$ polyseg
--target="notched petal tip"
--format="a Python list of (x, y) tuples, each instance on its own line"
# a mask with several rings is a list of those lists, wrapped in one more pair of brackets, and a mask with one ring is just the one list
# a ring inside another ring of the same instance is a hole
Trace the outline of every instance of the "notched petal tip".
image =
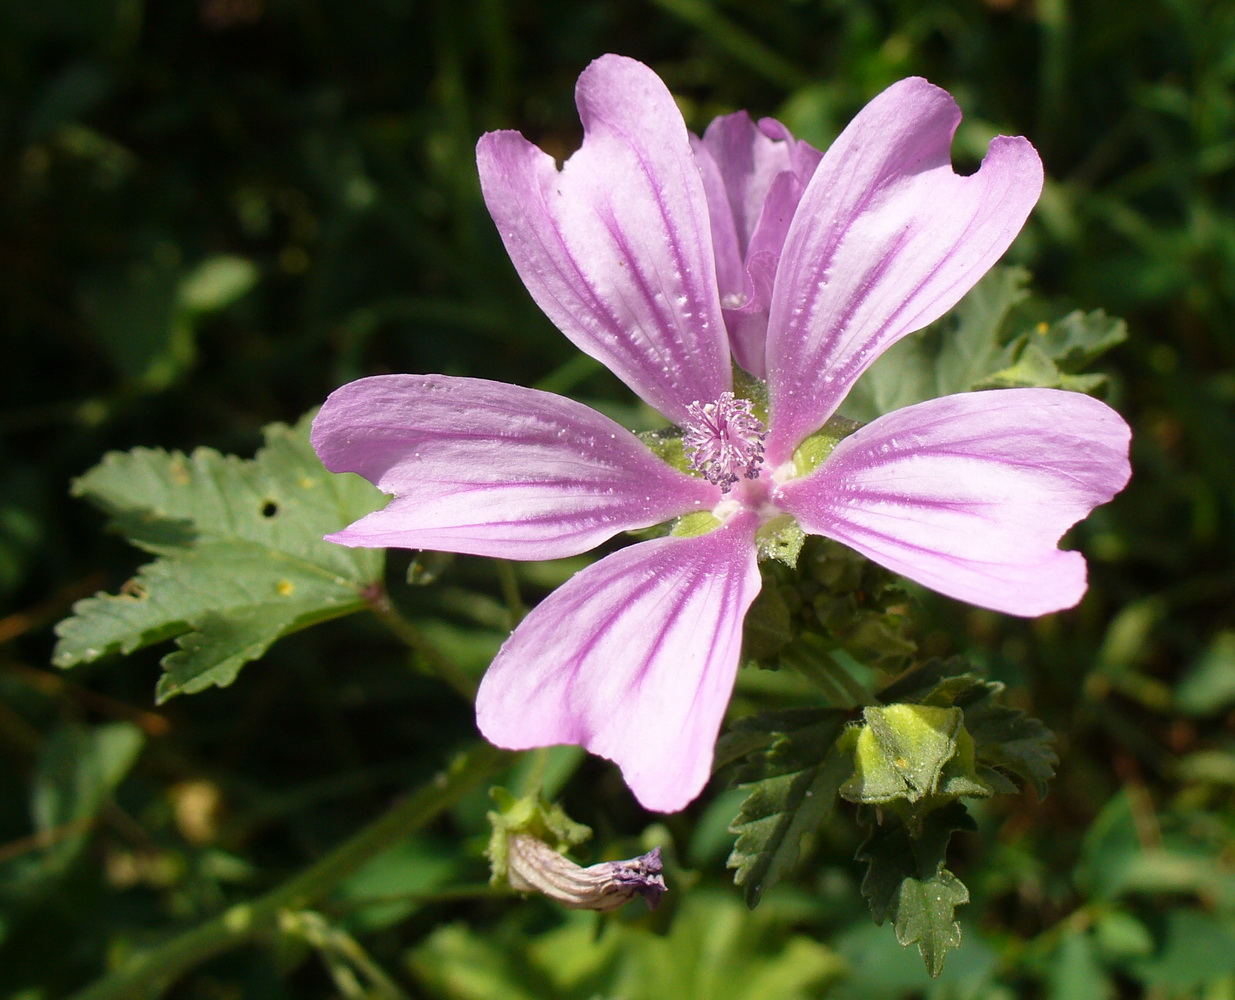
[(835, 410), (861, 374), (894, 342), (934, 321), (955, 305), (1010, 246), (1042, 192), (1042, 163), (1032, 144), (1022, 137), (995, 137), (979, 169), (968, 176), (957, 175), (951, 157), (952, 141), (962, 114), (949, 93), (917, 77), (891, 86), (867, 105), (834, 143), (815, 172), (791, 224), (777, 276), (768, 323), (769, 463), (778, 464)]
[(783, 486), (780, 503), (809, 531), (842, 541), (882, 565), (939, 592), (979, 606), (1023, 617), (1034, 617), (1075, 606), (1085, 594), (1087, 569), (1083, 555), (1056, 547), (1067, 530), (1121, 490), (1129, 478), (1128, 447), (1130, 432), (1122, 418), (1099, 400), (1062, 390), (1025, 388), (972, 392), (932, 400), (887, 414), (842, 441), (814, 474)]
[(585, 140), (559, 169), (554, 159), (514, 132), (488, 133), (477, 146), (482, 195), (513, 263), (535, 301), (575, 345), (604, 364), (647, 403), (676, 422), (692, 399), (713, 398), (730, 385), (731, 374), (713, 256), (706, 198), (683, 118), (663, 82), (647, 67), (627, 57), (607, 56), (594, 61), (580, 77), (576, 95)]

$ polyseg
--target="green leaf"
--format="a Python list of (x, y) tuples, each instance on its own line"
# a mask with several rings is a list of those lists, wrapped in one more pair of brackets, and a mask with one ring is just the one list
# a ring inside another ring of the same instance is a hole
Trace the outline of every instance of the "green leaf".
[(1205, 651), (1192, 666), (1179, 684), (1175, 693), (1177, 704), (1183, 712), (1192, 715), (1205, 715), (1222, 711), (1235, 703), (1235, 631), (1221, 631), (1213, 638)]
[[(93, 727), (69, 723), (55, 730), (42, 747), (36, 764), (32, 790), (31, 810), (36, 831), (44, 834), (57, 833), (57, 841), (44, 853), (43, 864), (49, 870), (58, 871), (67, 865), (85, 843), (89, 823), (135, 762), (144, 741), (140, 729), (126, 722), (116, 722)], [(68, 836), (63, 835), (66, 827), (76, 828)]]
[(1099, 391), (1106, 383), (1105, 375), (1083, 373), (1098, 357), (1127, 338), (1126, 324), (1100, 311), (1085, 313), (1076, 310), (1053, 322), (1034, 322), (1031, 313), (1041, 314), (1046, 305), (1029, 301), (1028, 272), (1012, 266), (993, 268), (946, 317), (892, 346), (859, 380), (841, 408), (846, 416), (865, 422), (896, 409), (939, 396), (979, 389), (1011, 387), (1050, 387), (1085, 392)]
[(1074, 373), (1081, 371), (1110, 349), (1123, 343), (1127, 338), (1127, 325), (1122, 319), (1109, 316), (1101, 309), (1086, 313), (1078, 310), (1068, 314), (1045, 329), (1040, 324), (1036, 332), (1038, 340), (1046, 354), (1064, 371)]
[(113, 454), (74, 483), (73, 491), (109, 514), (112, 526), (143, 550), (158, 555), (115, 595), (100, 594), (76, 603), (73, 616), (58, 624), (54, 663), (68, 667), (175, 638), (180, 648), (165, 658), (158, 700), (232, 682), (241, 666), (261, 655), (277, 638), (321, 621), (360, 610), (380, 580), (384, 554), (379, 550), (345, 548), (321, 538), (380, 506), (383, 495), (357, 476), (334, 476), (324, 469), (308, 442), (309, 416), (294, 428), (276, 424), (265, 430), (266, 446), (250, 461), (199, 448), (190, 455), (145, 449)]
[[(1131, 970), (1136, 977), (1148, 986), (1171, 996), (1198, 995), (1193, 992), (1206, 982), (1217, 983), (1235, 974), (1235, 922), (1228, 916), (1216, 915), (1197, 909), (1178, 908), (1163, 914), (1163, 940), (1155, 953), (1131, 963)], [(1212, 996), (1222, 995), (1215, 991)]]
[(783, 589), (773, 580), (763, 587), (748, 611), (743, 624), (742, 649), (742, 660), (768, 661), (774, 658), (793, 638), (792, 617)]
[(981, 765), (1014, 775), (1033, 787), (1039, 799), (1045, 798), (1050, 780), (1054, 775), (1059, 760), (1054, 745), (1055, 736), (1042, 722), (1019, 709), (1009, 707), (998, 701), (1004, 689), (1004, 684), (973, 678), (975, 686), (957, 700), (965, 713), (965, 725), (974, 741), (977, 762)]
[(110, 267), (85, 280), (80, 289), (84, 313), (97, 339), (110, 354), (112, 362), (121, 374), (151, 389), (163, 388), (184, 374), (195, 362), (195, 329), (204, 315), (223, 309), (249, 292), (258, 281), (258, 268), (246, 258), (227, 255), (206, 258), (190, 268), (183, 263), (180, 249), (167, 239), (154, 244), (143, 258), (122, 268)]
[(899, 891), (894, 925), (898, 941), (903, 947), (916, 943), (929, 974), (933, 978), (941, 974), (947, 951), (960, 946), (961, 940), (960, 924), (954, 919), (955, 908), (970, 901), (968, 890), (953, 874), (945, 869), (927, 879), (906, 878), (902, 883)]
[(1105, 909), (1094, 912), (1094, 938), (1097, 951), (1107, 963), (1124, 963), (1131, 959), (1141, 958), (1151, 955), (1155, 949), (1152, 935), (1144, 923), (1132, 914), (1117, 909)]
[(1041, 323), (1009, 345), (1007, 352), (1013, 363), (973, 382), (973, 388), (1033, 387), (1058, 388), (1083, 392), (1094, 392), (1103, 388), (1107, 380), (1103, 374), (1079, 374), (1103, 353), (1124, 341), (1127, 337), (1126, 324), (1099, 311), (1087, 313), (1075, 311), (1052, 324)]
[(876, 922), (881, 924), (890, 914), (895, 914), (900, 885), (905, 878), (928, 879), (945, 866), (948, 843), (954, 831), (975, 829), (975, 825), (962, 802), (952, 801), (916, 817), (913, 832), (898, 811), (876, 813), (878, 820), (855, 855), (858, 860), (868, 862), (861, 888)]
[(830, 640), (844, 649), (860, 662), (877, 669), (901, 670), (916, 650), (915, 642), (907, 635), (906, 611), (910, 600), (900, 578), (839, 543), (813, 535), (808, 539), (800, 559), (801, 577), (796, 580), (811, 616), (805, 623), (804, 631), (815, 632), (822, 628)]
[(965, 391), (1008, 363), (1007, 342), (1010, 338), (1005, 329), (1012, 310), (1027, 297), (1028, 273), (1019, 268), (999, 267), (992, 269), (945, 318), (892, 346), (860, 379), (841, 407), (845, 415), (864, 422), (899, 408), (940, 396)]
[(249, 292), (257, 283), (259, 275), (256, 265), (246, 258), (230, 255), (219, 255), (204, 260), (185, 276), (180, 285), (179, 294), (181, 304), (184, 309), (194, 313), (211, 312), (225, 308)]
[(404, 920), (431, 899), (433, 893), (445, 889), (460, 878), (464, 865), (462, 857), (449, 841), (440, 842), (422, 834), (409, 838), (373, 858), (336, 888), (332, 897), (345, 909), (344, 925), (352, 932), (366, 932), (390, 926)]
[(1055, 952), (1049, 972), (1050, 990), (1048, 994), (1049, 1000), (1073, 1000), (1080, 997), (1102, 1000), (1112, 994), (1113, 986), (1099, 961), (1091, 934), (1080, 930), (1064, 935)]
[(833, 709), (769, 713), (741, 720), (727, 736), (728, 746), (718, 747), (718, 759), (725, 760), (735, 742), (742, 741), (744, 746), (752, 746), (736, 774), (736, 782), (749, 792), (729, 830), (738, 836), (727, 865), (735, 870), (734, 882), (744, 888), (747, 905), (754, 909), (764, 893), (797, 863), (803, 836), (821, 827), (832, 814), (839, 786), (850, 768), (847, 756), (838, 750), (837, 739), (845, 724), (845, 713)]
[(830, 983), (845, 974), (844, 962), (829, 948), (797, 931), (794, 914), (770, 905), (750, 914), (728, 894), (698, 889), (684, 896), (670, 924), (658, 931), (645, 924), (607, 920), (600, 931), (591, 914), (567, 913), (560, 924), (544, 932), (508, 922), (481, 930), (459, 923), (439, 927), (417, 944), (408, 957), (408, 964), (427, 995), (461, 1000), (591, 1000), (620, 997), (626, 1000), (768, 1000), (805, 1000), (826, 994)]
[(960, 945), (960, 930), (954, 919), (954, 908), (968, 901), (968, 893), (963, 884), (945, 868), (947, 846), (954, 831), (975, 828), (964, 806), (955, 801), (915, 817), (914, 832), (896, 812), (885, 812), (855, 856), (869, 865), (860, 887), (877, 924), (891, 917), (900, 943), (905, 946), (916, 942), (932, 978), (940, 973), (947, 950)]

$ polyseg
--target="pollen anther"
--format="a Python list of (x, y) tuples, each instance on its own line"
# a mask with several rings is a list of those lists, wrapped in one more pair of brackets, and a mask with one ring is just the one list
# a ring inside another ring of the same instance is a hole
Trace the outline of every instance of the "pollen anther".
[(727, 493), (740, 478), (754, 479), (758, 477), (764, 457), (764, 438), (766, 434), (763, 423), (753, 414), (751, 400), (737, 397), (731, 392), (725, 392), (713, 403), (694, 402), (687, 408), (690, 420), (683, 425), (683, 445), (690, 467)]

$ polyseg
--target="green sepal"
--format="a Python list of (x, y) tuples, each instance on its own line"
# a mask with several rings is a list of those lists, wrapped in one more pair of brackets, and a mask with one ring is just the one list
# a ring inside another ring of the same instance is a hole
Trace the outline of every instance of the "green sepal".
[(588, 840), (592, 835), (591, 828), (571, 820), (558, 804), (547, 802), (538, 795), (529, 795), (517, 799), (503, 788), (494, 786), (489, 792), (497, 808), (486, 814), (491, 827), (491, 833), (486, 853), (491, 865), (491, 884), (504, 886), (508, 884), (509, 837), (516, 834), (525, 834), (542, 841), (559, 853), (564, 853)]
[(752, 413), (766, 426), (768, 419), (768, 392), (766, 382), (757, 378), (739, 367), (736, 363), (732, 366), (733, 378), (733, 390), (736, 397), (749, 400), (752, 404)]
[(800, 478), (808, 475), (822, 465), (842, 439), (853, 433), (862, 426), (860, 423), (835, 414), (825, 425), (802, 441), (795, 450), (792, 457), (795, 478)]
[(886, 804), (898, 799), (914, 804), (929, 796), (989, 796), (993, 790), (980, 779), (975, 771), (973, 740), (963, 728), (963, 714), (961, 709), (909, 704), (867, 706), (863, 711), (865, 724), (848, 729), (842, 739), (843, 748), (852, 755), (854, 771), (841, 789), (842, 796), (851, 801), (864, 804)]
[(798, 558), (807, 536), (793, 517), (785, 513), (760, 526), (756, 534), (757, 557), (761, 561), (775, 560), (782, 563), (791, 569), (796, 568)]
[(718, 518), (709, 511), (697, 511), (690, 514), (684, 515), (675, 522), (670, 532), (671, 537), (688, 538), (702, 536), (720, 527), (722, 523)]
[(658, 430), (641, 432), (637, 434), (640, 440), (658, 457), (676, 470), (689, 474), (691, 470), (684, 449), (681, 431), (676, 427)]

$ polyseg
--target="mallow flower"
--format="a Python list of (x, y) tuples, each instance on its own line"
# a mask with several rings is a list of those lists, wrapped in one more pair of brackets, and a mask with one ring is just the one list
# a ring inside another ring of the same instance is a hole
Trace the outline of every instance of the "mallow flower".
[(1035, 616), (1073, 606), (1087, 588), (1084, 558), (1056, 547), (1064, 531), (1123, 488), (1129, 475), (1127, 424), (1105, 404), (1078, 393), (1032, 388), (972, 392), (931, 400), (883, 416), (838, 440), (819, 434), (857, 379), (888, 346), (946, 313), (1006, 251), (1041, 193), (1043, 166), (1025, 138), (997, 136), (975, 174), (953, 172), (949, 147), (961, 114), (949, 94), (921, 79), (903, 79), (872, 100), (823, 154), (794, 139), (780, 123), (727, 115), (694, 139), (661, 79), (637, 61), (609, 54), (589, 65), (577, 83), (583, 145), (562, 166), (515, 131), (491, 132), (478, 143), (483, 196), (516, 268), (535, 301), (580, 349), (599, 360), (681, 431), (676, 464), (604, 415), (565, 397), (495, 381), (427, 374), (364, 377), (333, 392), (314, 423), (313, 444), (329, 469), (359, 473), (393, 497), (389, 504), (328, 538), (350, 546), (409, 547), (521, 560), (554, 559), (583, 553), (621, 532), (675, 522), (668, 534), (620, 548), (579, 572), (532, 610), (500, 649), (477, 692), (477, 725), (490, 742), (513, 749), (575, 743), (616, 762), (638, 800), (650, 810), (678, 811), (702, 791), (738, 667), (744, 616), (761, 587), (757, 559), (761, 538), (795, 527), (840, 541), (891, 570), (953, 598), (1016, 615)]

